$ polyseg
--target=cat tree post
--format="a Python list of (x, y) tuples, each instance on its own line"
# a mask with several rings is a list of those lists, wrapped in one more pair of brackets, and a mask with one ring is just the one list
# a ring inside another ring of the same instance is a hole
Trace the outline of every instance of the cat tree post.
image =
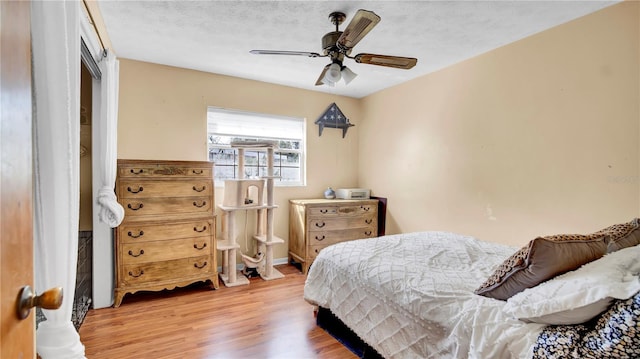
[[(222, 253), (222, 271), (219, 275), (226, 287), (250, 284), (248, 279), (242, 275), (238, 276), (236, 268), (237, 266), (237, 251), (240, 247), (236, 240), (237, 235), (236, 228), (235, 213), (238, 208), (223, 205), (218, 207), (222, 210), (222, 216), (221, 220), (222, 226), (221, 234), (223, 239), (217, 242), (217, 247)], [(239, 154), (238, 167), (238, 182), (244, 181), (244, 149), (241, 148), (237, 150)], [(241, 186), (232, 186), (236, 193)], [(228, 187), (225, 182), (225, 187)]]
[(265, 253), (265, 264), (260, 276), (265, 280), (269, 280), (281, 278), (285, 276), (273, 267), (273, 245), (284, 243), (284, 240), (281, 239), (274, 236), (274, 209), (278, 207), (274, 203), (273, 189), (274, 185), (274, 146), (269, 146), (267, 149), (267, 168), (266, 185), (267, 189), (266, 220), (266, 233), (263, 235), (256, 235), (254, 237), (258, 243), (258, 247), (264, 249)]

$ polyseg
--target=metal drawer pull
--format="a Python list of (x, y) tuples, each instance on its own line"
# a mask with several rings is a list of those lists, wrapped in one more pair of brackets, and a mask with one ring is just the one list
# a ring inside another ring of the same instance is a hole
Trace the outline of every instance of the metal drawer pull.
[(131, 173), (136, 175), (141, 174), (145, 171), (142, 169), (131, 169), (130, 172)]
[(127, 190), (128, 192), (136, 194), (143, 191), (143, 187), (142, 186), (138, 186), (140, 187), (136, 190), (132, 190), (132, 188), (131, 187), (127, 187)]
[(361, 210), (362, 209), (365, 211), (369, 211), (370, 209), (370, 207), (367, 207), (361, 206)]
[(138, 257), (144, 254), (144, 250), (140, 250), (138, 254), (133, 254), (133, 253), (130, 249), (128, 252), (129, 255), (134, 257)]
[(325, 236), (323, 235), (320, 237), (316, 235), (315, 238), (316, 240), (321, 241), (325, 239)]
[(367, 224), (371, 224), (372, 223), (372, 219), (366, 219), (365, 222)]
[(126, 234), (129, 234), (127, 235), (133, 238), (138, 238), (142, 236), (143, 234), (144, 236), (144, 231), (140, 230), (137, 235), (135, 235), (130, 231)]
[(325, 226), (325, 222), (322, 222), (321, 224), (317, 222), (315, 224), (316, 227), (321, 228)]
[(197, 227), (194, 227), (193, 230), (197, 232), (201, 233), (207, 230), (207, 226), (206, 225), (201, 229), (197, 229)]
[(198, 175), (202, 174), (205, 172), (202, 170), (197, 170), (199, 171), (193, 170), (192, 169), (192, 173)]
[(367, 236), (371, 235), (372, 233), (372, 231), (366, 231), (365, 234)]
[(193, 205), (199, 208), (201, 208), (205, 206), (206, 205), (206, 201), (202, 201), (202, 202), (203, 203), (199, 204), (195, 201), (194, 200)]
[(145, 273), (143, 272), (145, 271), (141, 270), (140, 269), (139, 274), (133, 274), (132, 271), (130, 271), (127, 273), (131, 276), (136, 278), (141, 276)]
[(324, 214), (328, 213), (328, 210), (326, 209), (322, 209), (321, 208), (320, 213)]
[(198, 250), (200, 250), (204, 249), (207, 245), (206, 243), (203, 243), (202, 247), (200, 247), (196, 244), (193, 245), (194, 248)]
[(206, 260), (200, 267), (198, 264), (199, 263), (194, 263), (194, 267), (200, 269), (204, 268), (207, 264)]
[(135, 208), (130, 204), (129, 203), (127, 207), (132, 210), (136, 211), (142, 208), (143, 208), (143, 204), (139, 202), (138, 207)]
[(201, 192), (205, 190), (206, 188), (207, 187), (203, 185), (200, 189), (199, 189), (194, 186), (193, 185), (193, 190), (197, 192)]

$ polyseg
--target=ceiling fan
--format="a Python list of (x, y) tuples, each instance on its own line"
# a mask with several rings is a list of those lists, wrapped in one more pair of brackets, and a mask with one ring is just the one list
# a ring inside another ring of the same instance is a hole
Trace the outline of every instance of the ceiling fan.
[(418, 63), (416, 58), (394, 56), (365, 53), (361, 53), (354, 56), (350, 56), (352, 48), (370, 31), (380, 22), (381, 18), (371, 11), (359, 9), (344, 31), (339, 31), (339, 25), (343, 23), (346, 18), (345, 14), (341, 12), (332, 12), (329, 16), (330, 21), (336, 26), (336, 30), (325, 34), (322, 38), (323, 54), (312, 52), (268, 50), (251, 50), (250, 53), (255, 54), (278, 55), (288, 55), (312, 57), (327, 57), (331, 58), (331, 63), (325, 66), (315, 85), (327, 85), (332, 87), (342, 79), (348, 84), (357, 76), (343, 64), (344, 57), (352, 59), (359, 63), (404, 69), (410, 69)]

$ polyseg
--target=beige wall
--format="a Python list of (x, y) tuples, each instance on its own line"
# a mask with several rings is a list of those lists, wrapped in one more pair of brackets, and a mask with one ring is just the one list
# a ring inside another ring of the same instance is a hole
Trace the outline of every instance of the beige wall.
[(359, 128), (359, 185), (372, 189), (373, 194), (389, 198), (387, 233), (440, 230), (469, 234), (485, 240), (521, 245), (537, 235), (592, 231), (639, 216), (639, 99), (640, 28), (638, 2), (625, 2), (404, 84), (366, 97), (363, 101), (364, 120)]
[[(360, 100), (320, 93), (208, 73), (129, 60), (120, 59), (120, 84), (118, 136), (118, 158), (130, 159), (185, 160), (207, 160), (206, 125), (206, 106), (213, 106), (286, 116), (306, 118), (307, 132), (307, 187), (275, 187), (275, 201), (279, 207), (275, 212), (275, 235), (288, 239), (288, 200), (294, 198), (319, 198), (327, 186), (340, 187), (352, 187), (357, 185), (358, 132), (362, 118)], [(334, 101), (355, 126), (350, 129), (343, 140), (341, 130), (326, 128), (321, 136), (318, 135), (318, 126), (313, 123), (326, 109)], [(275, 247), (274, 258), (286, 258), (288, 249), (286, 244)], [(216, 203), (221, 204), (223, 197), (222, 188), (216, 188)], [(240, 232), (241, 251), (248, 252), (244, 243), (244, 233)], [(244, 216), (237, 218), (238, 227), (244, 228)], [(248, 228), (253, 229), (253, 216), (249, 216)]]
[[(123, 158), (193, 160), (206, 160), (206, 106), (213, 106), (307, 118), (307, 187), (276, 188), (276, 235), (288, 239), (288, 199), (320, 197), (326, 187), (360, 186), (372, 189), (372, 194), (389, 198), (387, 233), (442, 230), (472, 235), (485, 240), (521, 245), (537, 235), (591, 231), (638, 216), (640, 205), (640, 90), (639, 5), (635, 2), (625, 2), (423, 77), (358, 100), (214, 74), (121, 59), (118, 157)], [(335, 101), (355, 125), (342, 140), (340, 130), (327, 129), (320, 138), (314, 119)], [(285, 258), (286, 244), (276, 249), (275, 258)], [(222, 202), (222, 188), (216, 189), (216, 202)], [(241, 235), (242, 250), (247, 251)]]

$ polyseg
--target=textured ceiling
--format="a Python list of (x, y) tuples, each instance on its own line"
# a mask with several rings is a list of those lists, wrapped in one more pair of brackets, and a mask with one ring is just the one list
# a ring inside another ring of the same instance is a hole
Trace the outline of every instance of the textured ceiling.
[[(601, 9), (619, 1), (323, 1), (127, 1), (99, 0), (98, 4), (115, 52), (119, 57), (227, 75), (359, 98), (391, 86), (410, 80)], [(325, 33), (336, 30), (327, 17), (333, 11), (343, 11), (348, 17), (339, 30), (344, 29), (358, 8), (373, 11), (383, 19), (354, 49), (352, 55), (362, 52), (419, 58), (414, 69), (404, 70), (356, 63), (348, 58), (344, 63), (359, 76), (348, 85), (341, 82), (334, 88), (314, 85), (324, 66), (331, 62), (326, 58), (312, 58), (296, 56), (253, 55), (248, 52), (253, 49), (305, 51), (322, 53), (321, 38)]]

